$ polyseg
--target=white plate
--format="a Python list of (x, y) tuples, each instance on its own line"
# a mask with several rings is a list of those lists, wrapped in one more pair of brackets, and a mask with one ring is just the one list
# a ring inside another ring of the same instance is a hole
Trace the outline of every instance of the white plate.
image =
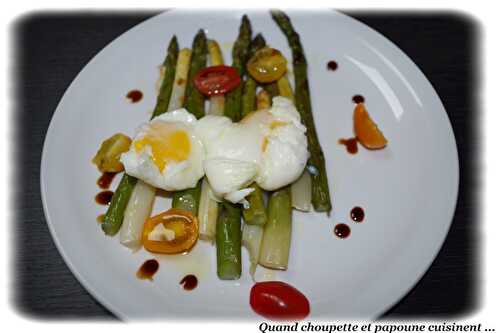
[[(458, 164), (455, 140), (443, 106), (431, 85), (411, 60), (383, 36), (349, 17), (332, 11), (290, 13), (294, 26), (301, 36), (309, 64), (309, 77), (315, 121), (325, 153), (334, 210), (329, 218), (324, 214), (295, 214), (289, 268), (286, 272), (273, 273), (259, 269), (257, 279), (277, 279), (289, 282), (307, 295), (311, 305), (311, 316), (324, 318), (347, 317), (375, 318), (402, 298), (426, 271), (443, 243), (453, 217), (458, 187)], [(182, 47), (189, 47), (197, 30), (201, 27), (222, 46), (226, 61), (230, 60), (230, 48), (237, 34), (242, 11), (220, 12), (200, 12), (173, 10), (147, 20), (124, 34), (104, 48), (78, 75), (66, 92), (53, 116), (45, 141), (41, 170), (41, 186), (46, 219), (57, 246), (69, 267), (91, 294), (120, 318), (241, 317), (258, 319), (249, 306), (249, 291), (252, 285), (248, 272), (247, 252), (243, 250), (243, 275), (239, 281), (219, 281), (215, 272), (215, 247), (200, 241), (189, 255), (160, 259), (160, 269), (152, 282), (137, 279), (134, 274), (144, 260), (153, 256), (143, 250), (133, 254), (119, 244), (118, 239), (104, 236), (95, 218), (106, 210), (95, 203), (97, 171), (90, 161), (101, 141), (117, 131), (132, 135), (137, 126), (148, 119), (155, 103), (155, 83), (168, 41), (175, 33)], [(336, 142), (339, 138), (352, 136), (352, 97), (355, 93), (364, 95), (370, 113), (389, 140), (388, 148), (380, 151), (368, 151), (362, 148), (357, 155), (350, 155)], [(267, 12), (249, 12), (254, 32), (263, 32), (268, 43), (291, 57), (286, 40)], [(199, 279), (199, 286), (192, 292), (185, 292), (178, 283), (186, 273), (195, 273)], [(340, 240), (332, 234), (333, 227), (338, 221), (350, 224), (352, 232), (348, 239)], [(349, 212), (353, 206), (362, 206), (366, 213), (365, 223), (356, 224), (349, 220)], [(134, 87), (144, 92), (144, 99), (138, 104), (128, 103), (124, 95)], [(331, 59), (338, 61), (339, 67), (335, 72), (327, 71), (326, 64)], [(156, 212), (167, 207), (167, 199), (161, 198), (155, 208)]]

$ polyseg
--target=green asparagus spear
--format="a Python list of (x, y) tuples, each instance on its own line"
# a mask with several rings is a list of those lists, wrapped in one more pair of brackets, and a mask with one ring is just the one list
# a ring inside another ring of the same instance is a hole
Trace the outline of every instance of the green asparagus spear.
[[(216, 230), (217, 266), (217, 272), (220, 279), (238, 279), (241, 275), (241, 208), (236, 205), (224, 202), (219, 205), (219, 216), (217, 221)], [(250, 22), (244, 14), (240, 27), (238, 37), (234, 45), (232, 54), (233, 58), (233, 65), (238, 71), (240, 76), (244, 76), (246, 63), (248, 56), (252, 33)], [(242, 99), (242, 87), (240, 84), (237, 88), (226, 95), (224, 114), (233, 121), (239, 121), (241, 117)]]
[[(233, 62), (232, 66), (236, 69), (241, 77), (244, 77), (246, 63), (248, 59), (249, 47), (251, 40), (252, 31), (250, 22), (247, 16), (244, 15), (240, 26), (238, 38), (234, 44), (232, 52)], [(243, 87), (241, 84), (236, 88), (227, 94), (226, 97), (224, 111), (224, 115), (230, 118), (234, 121), (239, 121), (241, 118), (241, 111), (242, 105), (241, 100)]]
[(207, 39), (204, 31), (200, 29), (193, 40), (192, 49), (192, 55), (191, 66), (189, 72), (188, 81), (186, 89), (186, 99), (185, 108), (197, 118), (199, 119), (205, 115), (204, 108), (204, 97), (196, 88), (193, 81), (196, 74), (202, 69), (206, 67), (208, 50), (207, 45)]
[[(247, 197), (251, 207), (247, 210), (243, 210), (243, 215), (246, 222), (243, 227), (242, 236), (242, 245), (247, 248), (250, 262), (249, 272), (253, 280), (259, 259), (263, 233), (263, 225), (257, 225), (259, 224), (252, 225), (248, 222), (254, 215), (255, 210), (253, 208), (260, 204), (252, 203), (253, 197)], [(257, 110), (260, 110), (269, 108), (271, 103), (269, 94), (265, 90), (261, 90), (256, 97), (256, 102)], [(265, 215), (265, 221), (267, 224), (267, 214), (262, 195), (256, 197), (260, 198)], [(252, 212), (251, 217), (246, 215)]]
[(175, 192), (173, 195), (172, 204), (172, 208), (176, 208), (186, 210), (190, 212), (197, 217), (198, 211), (201, 192), (201, 179), (194, 188), (190, 188), (185, 190)]
[(289, 46), (292, 50), (295, 82), (295, 102), (303, 122), (307, 129), (307, 134), (310, 157), (308, 163), (308, 168), (312, 177), (312, 203), (315, 210), (329, 213), (332, 207), (331, 202), (324, 156), (317, 135), (314, 123), (310, 99), (309, 87), (307, 75), (307, 63), (299, 35), (294, 29), (288, 16), (283, 11), (272, 11), (272, 17), (287, 38)]
[(164, 78), (162, 82), (154, 111), (151, 119), (167, 111), (167, 109), (170, 99), (176, 70), (176, 66), (179, 50), (176, 35), (171, 40), (169, 44), (166, 57), (162, 65), (165, 67), (165, 73)]
[[(246, 197), (249, 203), (249, 207), (243, 210), (243, 216), (246, 223), (253, 225), (265, 225), (267, 218), (266, 210), (262, 190), (255, 183), (251, 186), (254, 190), (251, 194)], [(256, 103), (255, 101), (257, 82), (249, 76), (246, 81), (242, 101), (242, 117), (255, 110)], [(259, 50), (265, 46), (266, 42), (263, 36), (259, 33), (253, 40), (250, 46), (250, 50), (249, 57), (251, 57)]]
[(255, 100), (257, 85), (256, 81), (252, 78), (248, 77), (244, 83), (242, 99), (241, 118), (243, 118), (250, 113), (255, 110), (256, 105)]
[(243, 209), (243, 215), (244, 219), (247, 224), (256, 225), (265, 225), (267, 220), (266, 207), (264, 202), (263, 193), (259, 186), (257, 184), (253, 184), (249, 186), (255, 190), (246, 197), (246, 198), (249, 203), (248, 209)]
[[(241, 116), (242, 118), (251, 112), (255, 110), (255, 97), (256, 93), (257, 83), (252, 77), (248, 76), (245, 82), (243, 89)], [(250, 58), (260, 49), (264, 47), (266, 43), (264, 37), (259, 33), (252, 41), (250, 45), (250, 49), (249, 58)]]
[(219, 205), (219, 216), (216, 227), (217, 268), (217, 274), (220, 279), (225, 280), (229, 280), (238, 279), (241, 275), (241, 209), (238, 205), (224, 202)]
[(263, 89), (268, 93), (271, 99), (271, 100), (275, 97), (280, 95), (279, 93), (279, 89), (276, 81), (271, 83), (265, 84), (263, 85)]
[[(122, 224), (125, 210), (127, 206), (130, 197), (137, 181), (136, 178), (126, 174), (124, 174), (121, 181), (114, 194), (111, 202), (105, 215), (102, 230), (108, 235), (115, 235), (119, 230)], [(173, 36), (167, 49), (167, 54), (163, 64), (166, 66), (166, 72), (162, 83), (154, 112), (152, 118), (167, 111), (167, 107), (169, 102), (173, 84), (176, 69), (176, 65), (178, 54), (178, 46), (176, 36)]]
[(263, 233), (260, 252), (259, 264), (266, 267), (274, 269), (287, 269), (291, 238), (292, 218), (292, 210), (291, 203), (290, 186), (287, 186), (280, 190), (273, 192), (269, 199), (268, 208), (268, 220)]
[[(204, 96), (195, 88), (193, 80), (194, 76), (202, 69), (206, 67), (208, 50), (207, 45), (207, 40), (204, 31), (200, 29), (193, 40), (192, 51), (191, 66), (189, 72), (188, 81), (186, 89), (186, 97), (185, 108), (191, 113), (199, 119), (204, 116)], [(180, 191), (175, 192), (173, 196), (172, 207), (187, 210), (191, 212), (196, 216), (198, 215), (198, 210), (201, 191), (201, 181), (199, 181), (196, 187)]]
[(119, 231), (122, 224), (126, 207), (135, 186), (138, 180), (134, 177), (124, 174), (122, 178), (118, 187), (113, 195), (112, 200), (108, 209), (105, 215), (104, 220), (101, 226), (105, 234), (111, 236), (115, 235)]

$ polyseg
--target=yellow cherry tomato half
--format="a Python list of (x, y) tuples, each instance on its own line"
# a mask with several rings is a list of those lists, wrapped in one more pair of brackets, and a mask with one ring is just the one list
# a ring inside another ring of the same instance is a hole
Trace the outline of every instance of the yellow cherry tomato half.
[(286, 73), (287, 69), (287, 61), (286, 59), (279, 50), (267, 47), (265, 47), (256, 52), (254, 56), (247, 62), (247, 70), (256, 81), (263, 83), (268, 83), (276, 81)]
[(169, 254), (181, 253), (190, 250), (194, 245), (198, 238), (198, 221), (197, 217), (187, 211), (173, 208), (158, 215), (151, 217), (146, 220), (143, 228), (142, 239), (143, 245), (146, 250), (156, 253)]

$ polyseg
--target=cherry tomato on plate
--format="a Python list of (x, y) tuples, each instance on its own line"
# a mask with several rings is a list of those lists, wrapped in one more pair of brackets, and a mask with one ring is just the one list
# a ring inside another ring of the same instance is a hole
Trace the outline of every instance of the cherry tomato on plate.
[(280, 320), (297, 320), (306, 318), (310, 311), (309, 301), (301, 292), (289, 284), (279, 281), (257, 282), (252, 288), (250, 294), (250, 304), (253, 310), (260, 315), (269, 319)]
[(279, 50), (267, 47), (264, 47), (255, 53), (255, 55), (247, 62), (247, 70), (254, 79), (262, 83), (268, 83), (276, 81), (282, 77), (287, 72), (287, 61), (286, 59)]
[(197, 89), (203, 94), (207, 96), (222, 95), (236, 88), (241, 83), (241, 79), (236, 69), (232, 67), (223, 65), (218, 65), (205, 68), (199, 71), (194, 78), (194, 83)]

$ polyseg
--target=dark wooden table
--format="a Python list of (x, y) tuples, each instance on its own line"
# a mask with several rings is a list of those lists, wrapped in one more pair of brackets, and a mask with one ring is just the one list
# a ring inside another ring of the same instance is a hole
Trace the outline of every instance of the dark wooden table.
[[(69, 270), (57, 250), (48, 230), (44, 217), (40, 195), (39, 172), (43, 142), (51, 116), (69, 84), (92, 57), (116, 37), (156, 13), (152, 12), (120, 13), (106, 13), (75, 12), (63, 14), (40, 13), (24, 16), (18, 20), (12, 32), (15, 40), (13, 57), (15, 65), (11, 74), (15, 100), (14, 121), (16, 128), (14, 155), (17, 165), (12, 200), (16, 215), (11, 221), (14, 232), (11, 242), (14, 254), (12, 297), (18, 310), (27, 315), (42, 318), (68, 318), (111, 319), (116, 318), (95, 300), (80, 284)], [(379, 13), (349, 12), (349, 14), (380, 32), (401, 48), (421, 69), (433, 85), (443, 102), (455, 132), (460, 160), (460, 187), (456, 212), (450, 232), (442, 249), (431, 267), (415, 288), (386, 314), (386, 318), (410, 317), (455, 316), (471, 311), (477, 304), (477, 288), (475, 283), (479, 269), (476, 247), (479, 241), (477, 231), (479, 223), (477, 209), (479, 200), (477, 164), (480, 144), (476, 128), (480, 114), (476, 93), (480, 89), (478, 85), (477, 26), (471, 19), (454, 13)]]

